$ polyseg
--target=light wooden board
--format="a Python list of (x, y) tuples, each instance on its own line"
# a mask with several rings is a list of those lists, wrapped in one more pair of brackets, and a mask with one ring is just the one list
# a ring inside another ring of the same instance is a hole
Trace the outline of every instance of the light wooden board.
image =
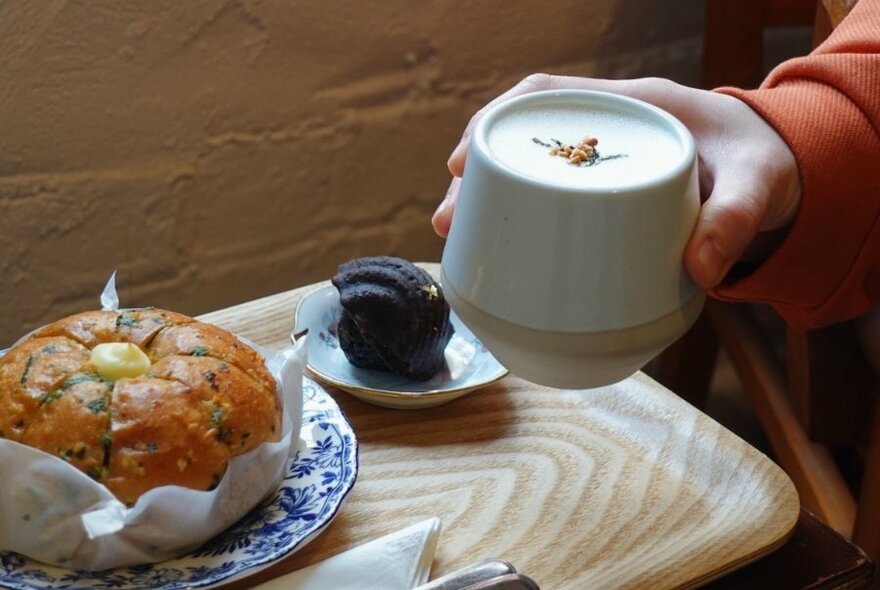
[[(485, 557), (503, 557), (548, 590), (592, 588), (675, 588), (696, 586), (767, 553), (786, 540), (798, 519), (799, 501), (791, 481), (775, 464), (739, 438), (644, 375), (640, 374), (614, 386), (592, 390), (560, 391), (540, 387), (512, 376), (440, 408), (415, 411), (388, 410), (367, 405), (329, 387), (352, 423), (361, 443), (359, 480), (336, 519), (324, 533), (299, 552), (248, 579), (230, 584), (226, 588), (243, 588), (315, 562), (428, 517), (439, 516), (444, 524), (432, 572), (434, 578)], [(314, 285), (202, 316), (258, 343), (276, 347), (287, 345), (296, 303)]]

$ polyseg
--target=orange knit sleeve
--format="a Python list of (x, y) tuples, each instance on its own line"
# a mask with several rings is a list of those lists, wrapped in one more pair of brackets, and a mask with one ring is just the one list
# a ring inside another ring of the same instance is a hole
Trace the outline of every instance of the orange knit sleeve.
[(853, 317), (880, 303), (880, 0), (860, 0), (850, 14), (824, 43), (807, 56), (785, 62), (773, 71), (758, 90), (748, 91), (726, 87), (717, 91), (742, 99), (776, 129), (795, 155), (802, 183), (802, 206), (784, 241), (758, 268), (743, 278), (723, 283), (712, 293), (719, 298), (737, 301), (757, 301), (772, 304), (787, 321), (801, 328), (816, 327)]

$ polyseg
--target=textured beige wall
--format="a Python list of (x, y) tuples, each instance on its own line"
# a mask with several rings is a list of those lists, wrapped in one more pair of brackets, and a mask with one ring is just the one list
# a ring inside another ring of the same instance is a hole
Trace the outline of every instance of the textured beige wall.
[(358, 255), (392, 253), (415, 259), (438, 259), (443, 245), (430, 231), (429, 216), (447, 187), (446, 158), (472, 111), (530, 71), (547, 71), (611, 77), (659, 75), (693, 83), (697, 71), (702, 7), (700, 0), (443, 0), (275, 1), (217, 0), (140, 2), (43, 0), (0, 4), (0, 348), (26, 330), (58, 316), (97, 305), (97, 296), (111, 269), (119, 269), (123, 304), (163, 306), (194, 314), (330, 276), (339, 262)]

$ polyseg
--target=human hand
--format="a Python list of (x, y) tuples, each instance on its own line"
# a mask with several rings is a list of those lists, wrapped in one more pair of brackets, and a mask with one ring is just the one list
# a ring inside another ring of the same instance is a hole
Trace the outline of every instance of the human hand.
[(698, 152), (700, 188), (702, 204), (699, 219), (684, 252), (685, 267), (695, 282), (705, 290), (717, 286), (736, 261), (764, 258), (767, 254), (772, 240), (763, 239), (788, 226), (796, 215), (800, 202), (801, 186), (796, 160), (786, 144), (769, 124), (743, 102), (727, 95), (685, 87), (664, 79), (651, 78), (617, 81), (536, 74), (528, 77), (478, 111), (470, 121), (461, 140), (448, 161), (448, 167), (454, 177), (446, 196), (433, 216), (432, 223), (437, 234), (445, 238), (451, 224), (467, 153), (468, 140), (479, 118), (492, 106), (516, 96), (542, 90), (561, 89), (582, 89), (609, 92), (629, 96), (658, 106), (680, 119), (695, 137)]

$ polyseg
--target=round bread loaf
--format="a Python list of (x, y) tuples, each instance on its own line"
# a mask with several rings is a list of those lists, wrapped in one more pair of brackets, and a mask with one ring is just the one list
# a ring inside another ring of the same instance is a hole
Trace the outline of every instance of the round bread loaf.
[[(37, 330), (0, 357), (0, 437), (34, 447), (61, 458), (105, 485), (114, 495), (129, 506), (150, 489), (165, 485), (176, 485), (207, 491), (217, 486), (231, 458), (280, 437), (281, 408), (275, 380), (266, 367), (262, 356), (228, 332), (177, 313), (151, 308), (120, 311), (93, 311), (70, 316)], [(130, 343), (138, 348), (132, 353), (142, 360), (136, 369), (125, 369), (133, 375), (118, 377), (101, 362), (98, 351), (108, 343)]]

